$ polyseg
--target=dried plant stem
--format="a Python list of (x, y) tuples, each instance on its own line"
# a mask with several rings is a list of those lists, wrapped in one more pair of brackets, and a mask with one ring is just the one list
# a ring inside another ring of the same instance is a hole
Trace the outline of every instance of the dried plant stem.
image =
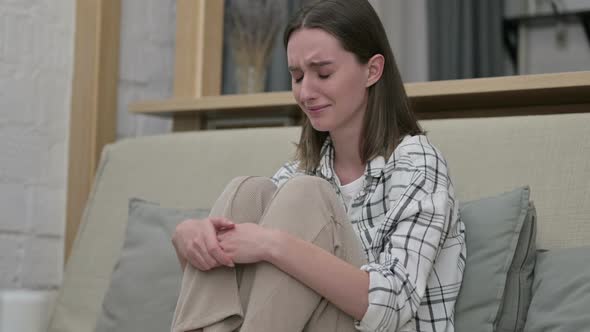
[(276, 35), (281, 25), (282, 18), (281, 9), (285, 7), (285, 2), (280, 0), (233, 0), (229, 9), (228, 7), (230, 28), (230, 40), (233, 51), (234, 62), (237, 67), (250, 68), (260, 73), (264, 72), (268, 63), (273, 47)]

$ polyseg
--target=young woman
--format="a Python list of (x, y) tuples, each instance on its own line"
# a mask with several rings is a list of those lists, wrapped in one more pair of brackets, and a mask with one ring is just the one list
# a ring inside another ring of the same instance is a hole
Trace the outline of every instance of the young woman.
[(208, 219), (183, 221), (177, 228), (172, 239), (184, 270), (183, 281), (173, 323), (173, 331), (348, 331), (454, 331), (454, 306), (461, 284), (466, 255), (463, 223), (459, 219), (457, 202), (445, 159), (426, 137), (412, 112), (383, 27), (372, 7), (366, 0), (323, 0), (304, 8), (291, 20), (284, 34), (294, 97), (306, 116), (295, 159), (285, 164), (272, 178), (244, 177), (232, 180), (215, 204)]

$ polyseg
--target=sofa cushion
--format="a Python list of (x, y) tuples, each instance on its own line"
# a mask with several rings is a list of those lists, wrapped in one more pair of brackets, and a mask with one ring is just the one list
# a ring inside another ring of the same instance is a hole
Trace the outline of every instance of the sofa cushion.
[(175, 227), (180, 221), (191, 218), (198, 219), (207, 217), (209, 211), (204, 209), (184, 210), (161, 207), (157, 204), (134, 198), (129, 200), (129, 217), (122, 252), (113, 272), (110, 284), (103, 301), (102, 310), (97, 322), (96, 332), (122, 331), (131, 332), (165, 331), (169, 330), (181, 283), (182, 273), (177, 258), (170, 240)]
[(546, 332), (557, 331), (587, 331), (590, 324), (590, 315), (588, 314), (590, 306), (590, 264), (588, 264), (590, 255), (590, 246), (552, 250), (545, 252), (538, 252), (537, 261), (534, 274), (533, 295), (526, 321), (525, 332), (533, 332), (542, 331)]
[[(529, 210), (529, 187), (523, 187), (506, 193), (469, 202), (462, 205), (460, 213), (466, 228), (467, 259), (462, 287), (456, 304), (455, 321), (456, 331), (494, 331), (500, 319), (509, 272), (515, 256), (516, 247), (530, 248), (531, 233), (520, 235)], [(507, 322), (503, 324), (517, 324)], [(512, 304), (508, 306), (521, 306)], [(519, 240), (525, 243), (519, 244)], [(533, 226), (527, 228), (533, 229)]]

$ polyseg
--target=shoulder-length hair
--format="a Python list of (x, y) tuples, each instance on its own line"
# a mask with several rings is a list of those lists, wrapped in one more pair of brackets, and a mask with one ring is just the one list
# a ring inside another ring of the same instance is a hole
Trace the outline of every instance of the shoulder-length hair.
[[(354, 54), (359, 63), (366, 64), (373, 55), (380, 54), (384, 56), (385, 62), (382, 77), (368, 89), (367, 109), (364, 116), (359, 149), (361, 160), (365, 163), (379, 155), (387, 159), (393, 152), (401, 139), (406, 135), (424, 134), (412, 110), (382, 23), (373, 8), (367, 0), (320, 0), (302, 8), (291, 20), (286, 27), (283, 37), (285, 49), (293, 32), (303, 28), (316, 28), (324, 30), (338, 39), (343, 49)], [(321, 157), (321, 148), (329, 133), (315, 130), (306, 116), (304, 118), (300, 140), (297, 146), (296, 157), (302, 170), (310, 172), (318, 167)]]

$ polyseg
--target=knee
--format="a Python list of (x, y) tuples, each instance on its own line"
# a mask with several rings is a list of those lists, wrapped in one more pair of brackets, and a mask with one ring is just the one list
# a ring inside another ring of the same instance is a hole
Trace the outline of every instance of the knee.
[(279, 192), (287, 192), (297, 197), (308, 196), (313, 196), (318, 195), (325, 198), (333, 196), (336, 197), (336, 194), (332, 187), (330, 183), (322, 178), (316, 176), (300, 175), (301, 176), (296, 176), (288, 180), (283, 186)]
[(277, 188), (273, 181), (269, 178), (260, 176), (240, 176), (231, 180), (227, 187), (232, 188), (236, 196), (238, 195), (252, 198), (256, 197), (260, 198), (264, 201), (268, 201), (274, 194)]
[(242, 176), (234, 178), (230, 181), (212, 208), (213, 215), (222, 215), (232, 220), (237, 223), (250, 222), (258, 222), (264, 211), (274, 195), (277, 188), (270, 178), (251, 176)]
[(240, 190), (257, 191), (272, 191), (276, 190), (276, 186), (273, 181), (269, 178), (260, 176), (239, 176), (234, 178), (229, 182), (228, 187), (239, 188)]

